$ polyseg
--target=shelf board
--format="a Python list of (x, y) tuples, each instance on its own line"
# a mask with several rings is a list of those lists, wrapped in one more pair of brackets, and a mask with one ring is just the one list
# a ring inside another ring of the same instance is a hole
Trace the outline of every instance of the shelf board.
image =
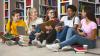
[(28, 7), (32, 7), (30, 6), (25, 6)]
[(95, 3), (95, 4), (99, 4), (100, 6), (100, 1), (99, 3)]
[(98, 25), (99, 26), (100, 28), (100, 25)]
[(24, 1), (18, 1), (16, 2), (24, 3)]
[(78, 1), (80, 2), (92, 4), (95, 4), (95, 2), (83, 1)]
[(67, 15), (67, 13), (62, 13), (59, 15)]
[(15, 8), (19, 10), (23, 10), (25, 9), (19, 8)]
[(98, 14), (96, 13), (95, 15), (100, 15), (100, 13)]
[(25, 16), (21, 16), (19, 17), (23, 17)]
[(4, 17), (7, 18), (8, 18), (8, 16)]
[(4, 9), (7, 11), (9, 9)]
[(7, 3), (9, 1), (4, 1)]
[(53, 7), (57, 8), (57, 6), (53, 6), (45, 5), (41, 5), (39, 6), (49, 7)]
[(70, 1), (62, 1), (59, 3), (68, 3)]

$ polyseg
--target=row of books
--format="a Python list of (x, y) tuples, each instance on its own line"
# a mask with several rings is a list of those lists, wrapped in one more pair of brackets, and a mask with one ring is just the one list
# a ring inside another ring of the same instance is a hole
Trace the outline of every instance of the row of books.
[(97, 6), (96, 9), (96, 14), (100, 14), (100, 6)]
[(29, 0), (26, 0), (26, 6), (31, 6), (31, 2), (33, 1)]
[(46, 7), (40, 7), (41, 11), (40, 10), (40, 14), (41, 12), (40, 17), (44, 17), (46, 14), (46, 12), (48, 8)]
[(5, 5), (5, 9), (8, 9), (8, 2), (6, 2)]
[(41, 5), (45, 5), (44, 6), (46, 5), (51, 6), (57, 6), (57, 0), (41, 0)]
[(64, 14), (66, 13), (66, 9), (69, 4), (70, 3), (64, 3), (66, 4), (61, 4), (61, 13)]
[(100, 37), (100, 30), (99, 28), (98, 33), (99, 39)]
[(100, 18), (96, 18), (97, 24), (100, 25)]
[(78, 1), (90, 2), (95, 2), (95, 0), (80, 0)]
[(24, 3), (22, 3), (16, 2), (16, 8), (20, 9), (24, 9)]

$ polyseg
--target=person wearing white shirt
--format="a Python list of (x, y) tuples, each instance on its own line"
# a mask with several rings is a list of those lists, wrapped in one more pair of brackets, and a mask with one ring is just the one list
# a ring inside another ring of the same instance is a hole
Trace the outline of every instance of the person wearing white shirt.
[[(78, 25), (79, 25), (80, 21), (78, 17), (77, 15), (76, 17), (76, 13), (77, 9), (74, 5), (69, 5), (67, 8), (67, 16), (63, 16), (60, 21), (62, 24), (62, 21), (64, 25), (62, 30), (59, 32), (57, 32), (57, 39), (56, 37), (57, 42), (60, 41), (61, 42), (65, 40), (66, 38), (68, 29), (71, 28), (77, 29)], [(56, 28), (57, 29), (60, 27)]]
[(28, 30), (29, 38), (29, 45), (33, 44), (32, 43), (32, 40), (34, 40), (36, 36), (36, 34), (38, 34), (40, 30), (39, 28), (39, 24), (42, 24), (43, 23), (43, 19), (38, 17), (38, 14), (36, 8), (31, 8), (29, 11), (29, 18), (27, 22), (28, 26)]

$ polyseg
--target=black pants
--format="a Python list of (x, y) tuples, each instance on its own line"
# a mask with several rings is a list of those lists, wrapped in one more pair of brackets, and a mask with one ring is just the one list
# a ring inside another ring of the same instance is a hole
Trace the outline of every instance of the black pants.
[(38, 39), (41, 43), (43, 40), (46, 40), (46, 43), (49, 44), (53, 43), (55, 41), (56, 37), (56, 30), (54, 29), (52, 30), (47, 34), (48, 33), (42, 33), (38, 38)]

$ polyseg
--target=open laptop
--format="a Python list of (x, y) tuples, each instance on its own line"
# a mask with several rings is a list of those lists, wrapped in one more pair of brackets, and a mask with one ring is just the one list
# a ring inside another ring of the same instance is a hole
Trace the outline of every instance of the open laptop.
[(17, 26), (17, 28), (16, 28), (19, 35), (26, 35), (25, 27), (21, 26)]

